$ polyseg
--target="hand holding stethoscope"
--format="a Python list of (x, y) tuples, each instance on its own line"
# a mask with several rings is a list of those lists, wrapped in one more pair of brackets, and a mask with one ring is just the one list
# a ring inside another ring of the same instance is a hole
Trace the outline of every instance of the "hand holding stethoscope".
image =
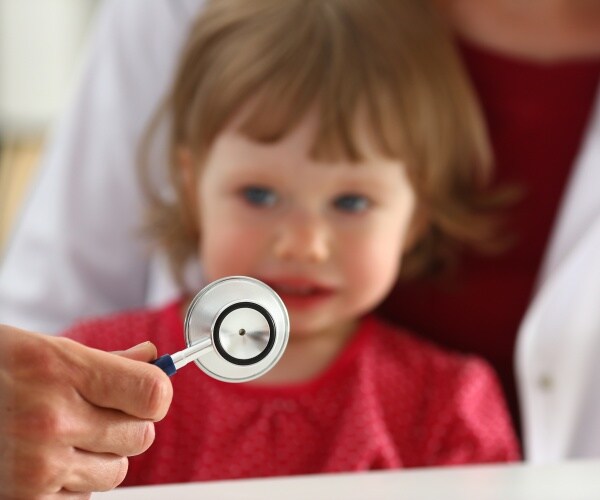
[(204, 287), (194, 298), (188, 308), (184, 323), (184, 335), (187, 348), (172, 355), (166, 354), (152, 362), (170, 376), (193, 360), (199, 368), (212, 377), (226, 382), (244, 382), (252, 380), (262, 375), (272, 368), (280, 359), (286, 347), (289, 335), (289, 320), (286, 308), (277, 294), (269, 287), (256, 279), (238, 276), (218, 280)]

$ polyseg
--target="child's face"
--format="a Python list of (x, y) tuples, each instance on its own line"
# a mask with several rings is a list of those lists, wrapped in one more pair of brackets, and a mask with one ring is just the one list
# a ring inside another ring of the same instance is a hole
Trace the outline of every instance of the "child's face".
[(205, 278), (210, 281), (229, 275), (248, 275), (266, 282), (279, 294), (287, 307), (294, 336), (319, 334), (351, 328), (358, 317), (374, 308), (387, 294), (396, 278), (415, 206), (415, 195), (406, 177), (401, 163), (376, 156), (359, 164), (343, 161), (325, 163), (313, 160), (309, 154), (316, 128), (316, 114), (310, 114), (288, 136), (274, 144), (257, 143), (236, 131), (235, 122), (217, 136), (199, 176), (198, 208), (201, 237), (199, 248)]

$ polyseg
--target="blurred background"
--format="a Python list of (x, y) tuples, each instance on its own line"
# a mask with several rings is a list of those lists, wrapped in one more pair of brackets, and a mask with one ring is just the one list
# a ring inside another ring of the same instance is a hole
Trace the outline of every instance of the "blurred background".
[(0, 256), (35, 173), (45, 141), (52, 130), (52, 126), (65, 104), (76, 77), (81, 58), (97, 7), (101, 0), (0, 0)]

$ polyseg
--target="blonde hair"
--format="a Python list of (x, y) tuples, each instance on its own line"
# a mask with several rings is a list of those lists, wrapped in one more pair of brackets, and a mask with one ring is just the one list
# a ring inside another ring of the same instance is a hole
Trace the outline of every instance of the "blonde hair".
[(210, 0), (192, 28), (182, 54), (172, 88), (147, 135), (146, 151), (157, 123), (167, 116), (170, 124), (169, 147), (169, 179), (176, 192), (175, 200), (163, 197), (152, 183), (147, 168), (142, 168), (142, 184), (151, 202), (147, 227), (152, 238), (166, 251), (176, 275), (181, 282), (184, 262), (197, 251), (199, 235), (195, 210), (186, 203), (186, 191), (177, 161), (177, 149), (185, 145), (198, 160), (204, 158), (216, 137), (244, 105), (254, 103), (239, 129), (255, 140), (271, 142), (284, 137), (304, 116), (307, 109), (315, 104), (321, 118), (312, 154), (318, 158), (345, 157), (355, 161), (363, 158), (354, 126), (358, 119), (367, 119), (382, 154), (403, 160), (429, 225), (407, 256), (403, 267), (412, 273), (434, 269), (449, 258), (458, 241), (486, 249), (495, 248), (495, 229), (489, 220), (497, 199), (484, 189), (489, 177), (491, 160), (485, 128), (475, 99), (455, 51), (451, 37), (426, 1), (410, 0)]

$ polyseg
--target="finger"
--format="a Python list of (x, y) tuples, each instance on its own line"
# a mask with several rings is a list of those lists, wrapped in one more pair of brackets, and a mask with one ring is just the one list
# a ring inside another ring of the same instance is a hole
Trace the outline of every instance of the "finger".
[(157, 355), (157, 350), (155, 346), (151, 342), (147, 341), (132, 347), (126, 350), (116, 351), (112, 351), (112, 353), (130, 359), (140, 361), (148, 362), (156, 359)]
[(155, 438), (155, 429), (152, 421), (138, 419), (116, 410), (95, 408), (87, 405), (75, 421), (78, 427), (71, 429), (72, 435), (70, 439), (74, 446), (84, 451), (96, 453), (108, 453), (120, 456), (132, 456), (141, 454), (151, 446)]
[(67, 449), (73, 447), (80, 448), (89, 452), (110, 453), (121, 456), (130, 456), (137, 455), (147, 450), (153, 442), (155, 437), (154, 423), (149, 420), (138, 419), (120, 411), (93, 406), (82, 400), (78, 404), (70, 398), (59, 407), (48, 407), (42, 404), (37, 404), (30, 408), (23, 408), (16, 417), (17, 423), (3, 430), (18, 439), (21, 446), (31, 446), (37, 449), (61, 447)]
[(80, 493), (78, 492), (70, 492), (66, 490), (62, 490), (55, 495), (43, 500), (49, 500), (53, 499), (60, 500), (88, 500), (92, 497), (91, 492)]
[(13, 426), (4, 430), (19, 438), (20, 442), (39, 447), (51, 447), (62, 446), (67, 449), (73, 447), (96, 453), (110, 453), (121, 456), (133, 456), (146, 451), (154, 441), (155, 434), (153, 422), (128, 415), (118, 410), (102, 408), (90, 404), (74, 391), (53, 405), (48, 405), (42, 399), (44, 395), (42, 391), (31, 389), (36, 402), (20, 406)]
[(92, 497), (91, 492), (80, 493), (70, 492), (65, 490), (61, 490), (61, 491), (51, 497), (45, 497), (44, 500), (88, 500)]
[(58, 492), (53, 494), (47, 495), (22, 495), (19, 493), (15, 493), (15, 495), (2, 494), (0, 497), (3, 500), (29, 500), (33, 498), (44, 500), (88, 500), (92, 497), (92, 492), (72, 492), (65, 490), (61, 490)]
[[(111, 488), (123, 479), (126, 469), (123, 460), (128, 455), (136, 455), (146, 450), (154, 440), (154, 423), (135, 419), (114, 410), (101, 410), (95, 409), (85, 426), (80, 424), (84, 421), (77, 416), (62, 419), (52, 440), (42, 435), (38, 440), (38, 430), (34, 425), (27, 440), (20, 440), (18, 447), (0, 450), (0, 455), (4, 455), (3, 464), (0, 473), (0, 498), (20, 497), (27, 498), (37, 498), (41, 495), (55, 494), (62, 488), (68, 485), (70, 490), (83, 492)], [(90, 450), (79, 450), (76, 444), (79, 439)], [(113, 450), (117, 453), (107, 453), (103, 450)]]
[(45, 447), (43, 451), (31, 444), (25, 444), (20, 447), (11, 468), (16, 475), (14, 481), (8, 476), (8, 481), (0, 484), (0, 498), (24, 498), (28, 499), (39, 498), (85, 498), (81, 494), (112, 489), (122, 482), (127, 473), (128, 461), (126, 457), (121, 457), (111, 454), (93, 454), (70, 447), (66, 448), (60, 445), (52, 447)]
[(110, 490), (116, 487), (125, 479), (128, 468), (128, 461), (126, 457), (120, 457), (110, 454), (98, 454), (90, 453), (80, 450), (75, 450), (76, 456), (75, 465), (71, 470), (64, 481), (63, 486), (63, 490), (74, 493), (79, 492), (106, 491)]
[(168, 376), (149, 363), (127, 359), (121, 356), (86, 347), (77, 343), (77, 349), (73, 361), (76, 365), (74, 372), (78, 374), (72, 381), (83, 398), (90, 403), (99, 407), (115, 409), (136, 417), (156, 421), (161, 420), (166, 415), (172, 399), (172, 386)]

